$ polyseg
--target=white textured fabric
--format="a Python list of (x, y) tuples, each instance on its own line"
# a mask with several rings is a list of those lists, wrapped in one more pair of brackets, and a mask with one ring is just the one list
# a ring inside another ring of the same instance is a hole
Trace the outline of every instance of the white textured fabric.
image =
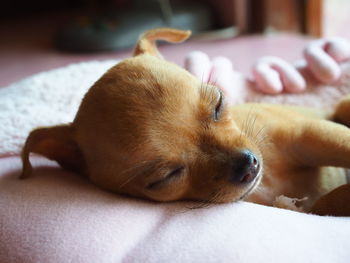
[(11, 154), (15, 154), (19, 152), (28, 133), (35, 127), (53, 125), (72, 121), (79, 106), (83, 96), (93, 83), (112, 66), (118, 62), (113, 60), (100, 62), (95, 61), (71, 65), (62, 68), (40, 73), (4, 88), (0, 88), (0, 121), (1, 125), (0, 134), (0, 156)]

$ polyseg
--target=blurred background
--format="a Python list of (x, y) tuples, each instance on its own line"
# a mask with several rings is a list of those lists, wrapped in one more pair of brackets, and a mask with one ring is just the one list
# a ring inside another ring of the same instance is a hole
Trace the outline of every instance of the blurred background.
[(191, 30), (195, 33), (189, 42), (178, 45), (160, 45), (160, 50), (167, 59), (182, 65), (185, 55), (192, 50), (201, 50), (212, 56), (223, 55), (229, 57), (234, 63), (237, 69), (247, 73), (255, 60), (262, 55), (273, 55), (280, 56), (292, 62), (300, 57), (304, 45), (313, 38), (335, 36), (341, 36), (350, 39), (350, 1), (346, 0), (49, 0), (2, 0), (0, 11), (0, 87), (38, 72), (74, 63), (91, 60), (120, 59), (130, 56), (132, 48), (139, 34), (145, 30), (161, 26), (168, 26)]

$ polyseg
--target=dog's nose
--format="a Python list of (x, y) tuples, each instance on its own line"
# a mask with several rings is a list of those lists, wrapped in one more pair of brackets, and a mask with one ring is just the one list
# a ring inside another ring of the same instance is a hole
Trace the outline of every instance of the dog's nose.
[(247, 150), (242, 150), (238, 155), (233, 158), (232, 163), (230, 174), (230, 180), (232, 183), (239, 184), (243, 184), (252, 182), (255, 179), (259, 172), (260, 166), (258, 159), (251, 151)]

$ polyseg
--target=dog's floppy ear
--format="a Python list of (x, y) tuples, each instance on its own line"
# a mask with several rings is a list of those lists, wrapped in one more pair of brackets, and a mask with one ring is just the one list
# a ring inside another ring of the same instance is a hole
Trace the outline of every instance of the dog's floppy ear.
[(185, 40), (191, 35), (191, 31), (187, 30), (187, 31), (169, 28), (157, 28), (147, 31), (141, 35), (138, 41), (134, 50), (134, 56), (147, 53), (148, 54), (156, 56), (161, 58), (162, 57), (159, 53), (156, 46), (156, 40), (164, 40), (168, 42), (177, 43), (182, 42)]
[(84, 163), (82, 154), (78, 146), (73, 137), (72, 127), (68, 125), (53, 126), (55, 127), (40, 128), (33, 130), (29, 135), (22, 151), (22, 159), (23, 169), (20, 178), (25, 178), (31, 175), (32, 167), (29, 158), (30, 153), (36, 153), (44, 156), (49, 159), (57, 161), (63, 168), (76, 172), (82, 172)]

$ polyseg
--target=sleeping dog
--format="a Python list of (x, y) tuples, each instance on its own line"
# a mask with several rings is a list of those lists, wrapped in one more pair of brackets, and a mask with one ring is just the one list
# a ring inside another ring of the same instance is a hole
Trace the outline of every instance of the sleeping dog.
[[(350, 185), (338, 187), (346, 182), (345, 168), (350, 168), (350, 129), (344, 125), (350, 125), (350, 97), (343, 98), (332, 115), (310, 109), (283, 105), (253, 104), (231, 105), (221, 90), (214, 85), (203, 83), (184, 69), (163, 59), (157, 50), (155, 40), (181, 42), (189, 37), (190, 32), (166, 28), (150, 30), (141, 36), (136, 46), (133, 57), (124, 60), (109, 70), (93, 85), (85, 96), (73, 122), (69, 124), (36, 129), (29, 134), (22, 152), (23, 167), (22, 178), (28, 177), (32, 170), (29, 158), (31, 151), (56, 161), (64, 168), (87, 176), (94, 184), (114, 192), (159, 201), (192, 200), (216, 203), (244, 200), (271, 206), (278, 195), (300, 198), (309, 197), (303, 204), (304, 210), (322, 214), (350, 215)], [(349, 202), (345, 206), (340, 202)], [(334, 188), (330, 194), (324, 195)]]

